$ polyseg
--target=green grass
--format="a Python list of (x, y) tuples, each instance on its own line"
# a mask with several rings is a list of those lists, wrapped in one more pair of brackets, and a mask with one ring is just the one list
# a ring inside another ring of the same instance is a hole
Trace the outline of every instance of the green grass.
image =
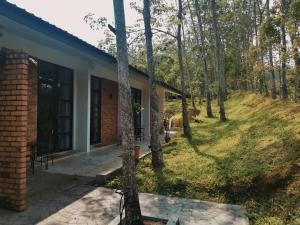
[[(165, 167), (160, 170), (152, 170), (150, 157), (140, 162), (137, 168), (137, 178), (140, 192), (145, 192), (225, 203), (243, 204), (247, 209), (247, 214), (252, 224), (259, 225), (263, 224), (284, 225), (289, 224), (293, 225), (300, 224), (300, 106), (292, 103), (285, 103), (280, 100), (273, 101), (255, 94), (240, 92), (232, 95), (226, 103), (226, 110), (229, 119), (226, 123), (219, 122), (218, 118), (207, 119), (203, 110), (200, 117), (201, 123), (192, 123), (191, 126), (193, 135), (191, 139), (187, 139), (180, 133), (172, 139), (171, 143), (163, 146), (165, 163)], [(168, 111), (180, 112), (180, 101), (167, 102)], [(118, 178), (110, 182), (109, 187), (119, 186), (120, 179)], [(214, 115), (218, 116), (218, 107), (214, 104), (213, 109)]]

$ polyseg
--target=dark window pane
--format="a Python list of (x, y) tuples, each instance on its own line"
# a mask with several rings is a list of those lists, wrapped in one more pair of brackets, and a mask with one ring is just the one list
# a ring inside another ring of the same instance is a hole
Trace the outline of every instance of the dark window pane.
[(73, 107), (72, 109), (73, 101), (73, 71), (69, 69), (64, 68), (57, 65), (41, 61), (38, 62), (38, 75), (39, 79), (38, 86), (39, 91), (38, 92), (38, 149), (40, 153), (58, 151), (68, 150), (72, 148), (72, 115)]
[(72, 83), (72, 70), (66, 68), (60, 67), (58, 69), (58, 77), (59, 81), (63, 83), (70, 84)]
[(54, 82), (56, 79), (56, 69), (55, 65), (49, 63), (43, 62), (39, 62), (38, 67), (39, 65), (39, 79), (43, 79), (45, 81)]
[(94, 92), (92, 93), (91, 104), (93, 104), (96, 108), (100, 103), (100, 97), (99, 92)]
[(92, 77), (91, 82), (92, 82), (91, 86), (92, 84), (92, 90), (96, 90), (94, 91), (100, 90), (100, 83), (98, 79), (99, 78)]
[(71, 132), (71, 120), (67, 118), (59, 118), (58, 121), (58, 133), (67, 133)]
[(90, 143), (93, 144), (100, 143), (101, 141), (101, 92), (101, 79), (96, 77), (92, 77), (91, 80), (91, 109), (90, 128)]
[(71, 148), (71, 140), (69, 135), (58, 135), (58, 145), (59, 149), (66, 150), (72, 149)]
[(59, 116), (71, 116), (72, 111), (71, 107), (71, 103), (70, 102), (62, 101), (59, 104)]
[(73, 93), (72, 92), (72, 87), (69, 85), (61, 85), (59, 89), (60, 91), (59, 90), (60, 94), (60, 99), (63, 100), (72, 100)]

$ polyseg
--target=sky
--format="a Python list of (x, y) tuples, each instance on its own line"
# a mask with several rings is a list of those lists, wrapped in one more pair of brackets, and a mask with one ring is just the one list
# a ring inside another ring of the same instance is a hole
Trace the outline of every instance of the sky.
[[(104, 39), (103, 30), (92, 30), (89, 26), (84, 20), (84, 17), (89, 13), (94, 13), (96, 18), (101, 17), (106, 17), (110, 21), (114, 21), (113, 4), (112, 0), (41, 0), (8, 0), (8, 2), (15, 4), (19, 7), (25, 9), (29, 12), (32, 13), (46, 21), (59, 27), (95, 46), (97, 46), (99, 40)], [(124, 0), (125, 11), (126, 17), (126, 25), (131, 25), (135, 22), (138, 17), (138, 15), (136, 11), (130, 8), (130, 0)]]

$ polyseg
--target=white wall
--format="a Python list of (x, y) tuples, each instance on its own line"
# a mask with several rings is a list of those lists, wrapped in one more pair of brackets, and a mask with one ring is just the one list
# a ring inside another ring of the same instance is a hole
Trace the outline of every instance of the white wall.
[[(115, 81), (117, 81), (117, 68), (116, 64), (109, 63), (101, 60), (101, 57), (95, 58), (69, 46), (63, 44), (42, 34), (0, 16), (0, 44), (0, 48), (3, 47), (13, 49), (23, 49), (31, 56), (36, 58), (72, 69), (74, 72), (74, 96), (73, 100), (74, 104), (73, 111), (73, 149), (81, 151), (90, 151), (90, 79), (91, 75), (100, 77)], [(144, 110), (142, 113), (142, 125), (145, 129), (145, 134), (148, 138), (150, 134), (150, 101), (148, 87), (148, 80), (134, 71), (130, 71), (130, 82), (131, 86), (142, 90), (142, 106)]]
[(74, 118), (74, 123), (77, 125), (74, 131), (75, 143), (75, 149), (90, 152), (90, 92), (91, 80), (88, 74), (88, 70), (77, 70), (74, 79), (75, 81), (76, 93), (74, 97), (76, 100), (76, 106), (74, 109), (74, 115), (76, 115)]

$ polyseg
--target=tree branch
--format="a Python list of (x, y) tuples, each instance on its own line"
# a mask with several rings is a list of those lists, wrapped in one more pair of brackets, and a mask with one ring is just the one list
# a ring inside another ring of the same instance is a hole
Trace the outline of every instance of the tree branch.
[(152, 30), (158, 31), (158, 32), (166, 34), (174, 38), (178, 38), (176, 36), (171, 33), (167, 31), (162, 30), (158, 28), (152, 28)]
[(116, 35), (116, 29), (110, 24), (108, 24), (108, 27), (110, 31)]

